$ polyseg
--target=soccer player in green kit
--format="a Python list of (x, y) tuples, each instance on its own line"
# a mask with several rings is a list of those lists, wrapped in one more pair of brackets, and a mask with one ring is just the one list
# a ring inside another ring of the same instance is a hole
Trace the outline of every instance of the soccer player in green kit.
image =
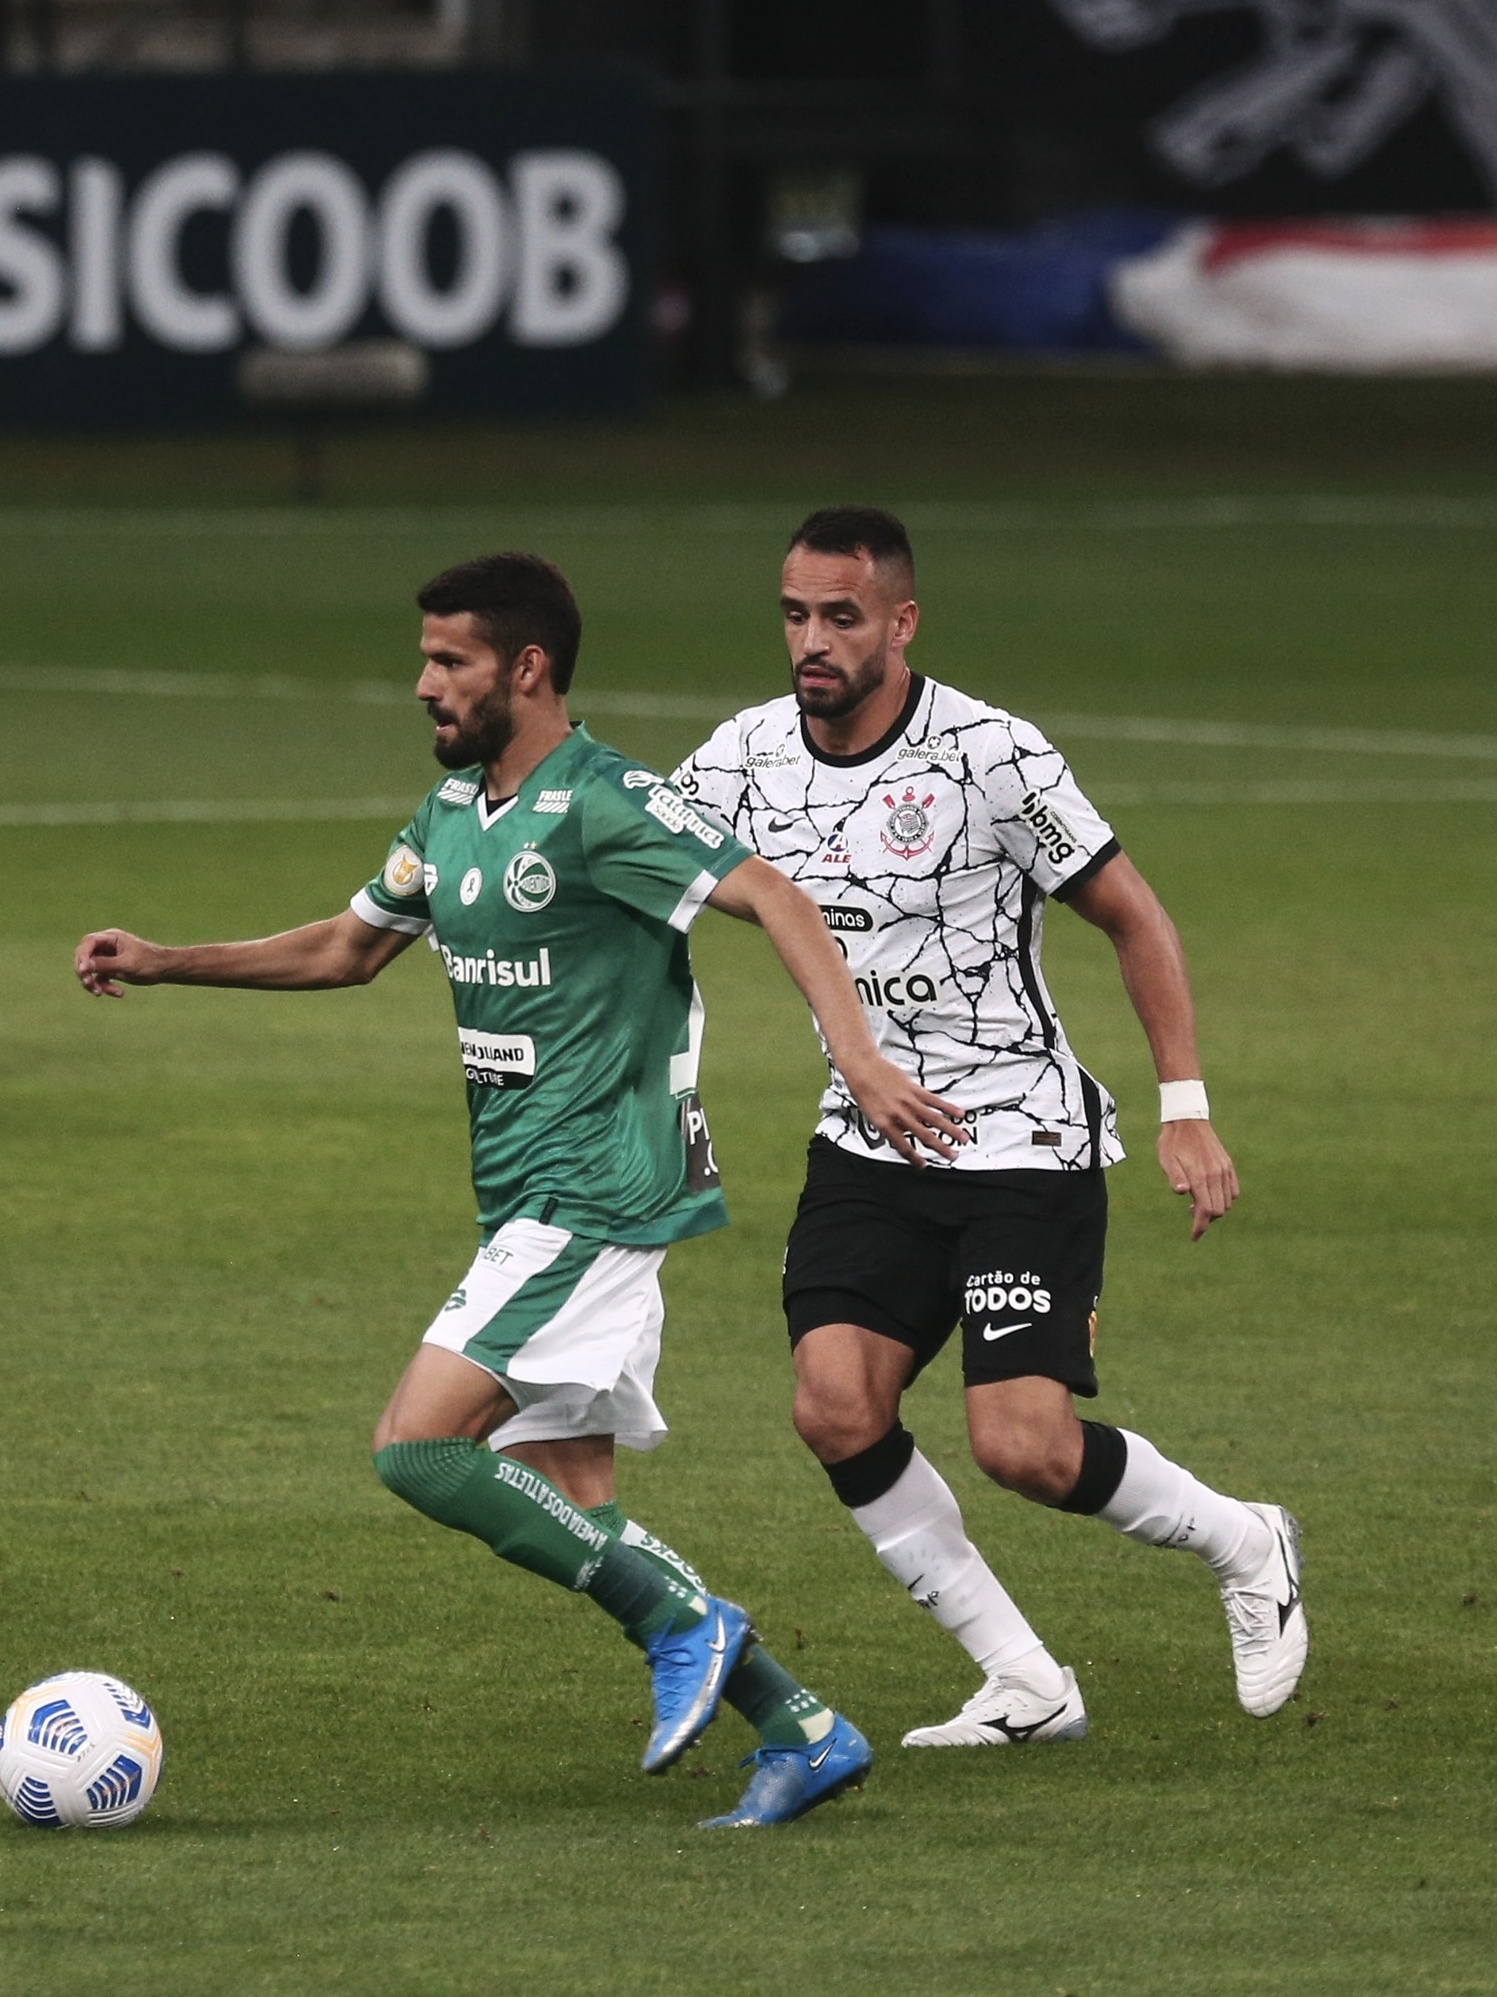
[(873, 1759), (864, 1738), (762, 1650), (744, 1610), (711, 1594), (685, 1560), (624, 1515), (614, 1499), (613, 1447), (651, 1448), (665, 1429), (652, 1395), (662, 1316), (657, 1274), (668, 1243), (720, 1227), (727, 1219), (695, 1083), (703, 1012), (691, 975), (686, 932), (704, 904), (761, 925), (807, 999), (864, 1114), (906, 1158), (921, 1144), (942, 1155), (962, 1136), (949, 1107), (877, 1053), (849, 974), (814, 902), (658, 777), (572, 726), (566, 707), (582, 622), (564, 577), (537, 555), (485, 556), (448, 571), (421, 590), (423, 669), (415, 692), (435, 723), (434, 754), (447, 771), (394, 842), (382, 870), (339, 916), (257, 941), (169, 949), (113, 928), (83, 938), (75, 969), (89, 993), (118, 998), (123, 986), (168, 983), (267, 989), (332, 988), (367, 983), (419, 936), (430, 936), (451, 984), (467, 1088), (482, 1244), (469, 1271), (427, 1331), (375, 1431), (374, 1464), (385, 1485), (432, 1519), (478, 1537), (505, 1560), (593, 1598), (647, 1654), (656, 1720), (642, 1766), (663, 1771), (691, 1747), (726, 1697), (760, 1733), (754, 1775), (737, 1808), (712, 1826), (786, 1822), (862, 1781)]

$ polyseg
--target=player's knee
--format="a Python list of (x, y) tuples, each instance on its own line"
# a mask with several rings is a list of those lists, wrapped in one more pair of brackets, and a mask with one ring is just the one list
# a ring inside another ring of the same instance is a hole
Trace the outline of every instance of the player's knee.
[(440, 1421), (435, 1423), (424, 1418), (420, 1410), (405, 1411), (388, 1409), (375, 1429), (371, 1444), (372, 1454), (377, 1454), (388, 1446), (425, 1443), (457, 1437), (469, 1442), (483, 1439), (479, 1433), (469, 1432), (468, 1426)]
[(451, 1427), (433, 1426), (422, 1421), (420, 1408), (402, 1405), (402, 1398), (398, 1393), (383, 1412), (375, 1428), (371, 1443), (371, 1451), (375, 1454), (392, 1445), (427, 1441), (439, 1435), (450, 1435), (455, 1432)]
[(389, 1490), (423, 1513), (443, 1524), (468, 1527), (458, 1497), (472, 1474), (476, 1460), (481, 1460), (477, 1445), (463, 1438), (447, 1438), (390, 1442), (375, 1451), (373, 1463), (376, 1474)]
[(797, 1384), (792, 1413), (796, 1432), (821, 1462), (837, 1462), (859, 1453), (877, 1441), (890, 1425), (890, 1417), (863, 1394), (829, 1387), (812, 1379), (803, 1379)]
[(1059, 1506), (1074, 1488), (1079, 1468), (1070, 1436), (1056, 1437), (1020, 1430), (977, 1435), (972, 1438), (974, 1459), (984, 1474), (1003, 1488), (1041, 1504)]

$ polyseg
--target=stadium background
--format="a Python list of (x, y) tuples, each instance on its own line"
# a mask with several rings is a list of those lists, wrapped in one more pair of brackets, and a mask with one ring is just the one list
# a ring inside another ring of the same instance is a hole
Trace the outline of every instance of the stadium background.
[[(324, 62), (524, 65), (564, 53), (645, 64), (659, 131), (653, 399), (643, 414), (583, 420), (264, 418), (201, 430), (11, 427), (0, 441), (7, 1236), (0, 1691), (70, 1665), (119, 1671), (155, 1702), (169, 1743), (162, 1793), (138, 1830), (90, 1842), (0, 1825), (0, 1984), (24, 1992), (576, 1992), (815, 1987), (998, 1997), (1493, 1991), (1492, 1037), (1497, 393), (1489, 380), (1187, 377), (1140, 362), (790, 354), (785, 387), (754, 375), (757, 298), (793, 277), (764, 248), (788, 124), (826, 138), (817, 166), (860, 178), (859, 225), (1009, 229), (1109, 200), (1234, 213), (1486, 209), (1479, 164), (1431, 98), (1338, 194), (1278, 153), (1209, 196), (1163, 185), (1141, 121), (1251, 50), (1252, 9), (1222, 9), (1110, 58), (1043, 4), (1007, 10), (1020, 51), (951, 40), (986, 9), (868, 9), (854, 55), (811, 6), (768, 52), (776, 8), (132, 9), (58, 1), (10, 17), (11, 93), (39, 66)], [(1075, 1043), (1117, 1093), (1131, 1160), (1116, 1171), (1101, 1406), (1232, 1490), (1286, 1499), (1304, 1520), (1314, 1648), (1300, 1701), (1262, 1725), (1235, 1708), (1219, 1607), (1198, 1573), (985, 1488), (965, 1461), (955, 1369), (943, 1362), (912, 1396), (911, 1425), (956, 1486), (981, 1544), (1088, 1693), (1092, 1740), (1048, 1755), (901, 1756), (898, 1733), (966, 1696), (965, 1661), (893, 1591), (790, 1433), (775, 1276), (819, 1069), (809, 1027), (759, 939), (708, 917), (696, 948), (710, 1015), (704, 1083), (736, 1226), (672, 1256), (663, 1397), (676, 1431), (655, 1460), (623, 1465), (623, 1499), (755, 1607), (769, 1641), (865, 1725), (882, 1757), (867, 1791), (779, 1835), (708, 1843), (689, 1825), (736, 1794), (744, 1731), (728, 1717), (665, 1783), (637, 1774), (645, 1675), (602, 1621), (392, 1506), (364, 1467), (367, 1430), (413, 1338), (469, 1250), (463, 1127), (446, 992), (424, 951), (363, 993), (298, 997), (159, 991), (88, 1005), (67, 972), (77, 934), (109, 920), (175, 939), (257, 933), (331, 911), (370, 873), (430, 766), (410, 684), (413, 587), (446, 561), (491, 545), (536, 545), (574, 578), (589, 627), (573, 710), (638, 756), (667, 767), (722, 713), (783, 683), (772, 581), (786, 531), (810, 505), (850, 496), (903, 509), (920, 557), (923, 667), (1049, 724), (1182, 925), (1194, 964), (1216, 1116), (1243, 1172), (1242, 1207), (1195, 1249), (1152, 1164), (1153, 1079), (1104, 942), (1056, 911), (1048, 966)], [(697, 207), (712, 66), (717, 105), (719, 228)], [(1128, 62), (1139, 115), (1096, 115), (1104, 61)], [(916, 111), (893, 150), (890, 85), (919, 71)], [(965, 134), (959, 171), (930, 129)]]

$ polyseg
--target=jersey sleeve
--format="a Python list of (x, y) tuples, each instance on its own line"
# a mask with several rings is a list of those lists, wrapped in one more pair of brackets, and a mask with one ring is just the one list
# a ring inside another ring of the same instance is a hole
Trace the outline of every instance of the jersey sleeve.
[(427, 798), (409, 823), (395, 836), (381, 872), (354, 895), (349, 905), (355, 914), (372, 926), (414, 936), (426, 935), (432, 927), (426, 893), (425, 847), (432, 805)]
[(1114, 833), (1078, 785), (1062, 754), (1031, 724), (1013, 718), (994, 732), (993, 752), (985, 784), (995, 836), (1014, 863), (1047, 895), (1065, 902), (1121, 850)]
[(737, 718), (723, 722), (705, 742), (679, 765), (669, 781), (673, 787), (694, 804), (704, 807), (731, 826), (745, 786), (741, 732)]
[(684, 933), (688, 931), (714, 887), (751, 854), (731, 833), (654, 772), (635, 768), (621, 771), (617, 778), (602, 775), (590, 785), (583, 803), (582, 826), (583, 849), (590, 879), (602, 894)]

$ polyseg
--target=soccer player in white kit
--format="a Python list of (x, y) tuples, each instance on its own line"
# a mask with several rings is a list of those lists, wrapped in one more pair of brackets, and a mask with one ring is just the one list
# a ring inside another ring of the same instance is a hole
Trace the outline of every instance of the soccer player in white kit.
[(1072, 1396), (1095, 1396), (1094, 1341), (1106, 1222), (1105, 1168), (1123, 1157), (1111, 1099), (1072, 1054), (1044, 982), (1039, 959), (1046, 901), (1062, 900), (1107, 934), (1155, 1060), (1161, 1091), (1160, 1163), (1173, 1190), (1190, 1199), (1194, 1240), (1235, 1201), (1236, 1172), (1209, 1123), (1185, 960), (1172, 922), (1052, 745), (1032, 725), (912, 671), (905, 658), (918, 624), (912, 552), (902, 523), (881, 509), (842, 506), (812, 514), (792, 536), (780, 592), (794, 691), (725, 722), (678, 770), (673, 782), (812, 896), (845, 952), (880, 1051), (962, 1111), (969, 1142), (954, 1156), (912, 1166), (864, 1119), (833, 1064), (786, 1258), (784, 1300), (796, 1366), (795, 1424), (889, 1572), (970, 1654), (984, 1682), (953, 1719), (906, 1733), (906, 1747), (999, 1745), (1084, 1737), (1087, 1714), (1073, 1671), (1057, 1663), (967, 1536), (955, 1497), (899, 1420), (902, 1391), (961, 1324), (968, 1429), (976, 1463), (998, 1484), (1048, 1506), (1099, 1517), (1129, 1538), (1195, 1553), (1221, 1587), (1241, 1704), (1256, 1717), (1275, 1713), (1295, 1691), (1308, 1651), (1295, 1520), (1279, 1505), (1245, 1503), (1212, 1490), (1133, 1432), (1077, 1418)]

